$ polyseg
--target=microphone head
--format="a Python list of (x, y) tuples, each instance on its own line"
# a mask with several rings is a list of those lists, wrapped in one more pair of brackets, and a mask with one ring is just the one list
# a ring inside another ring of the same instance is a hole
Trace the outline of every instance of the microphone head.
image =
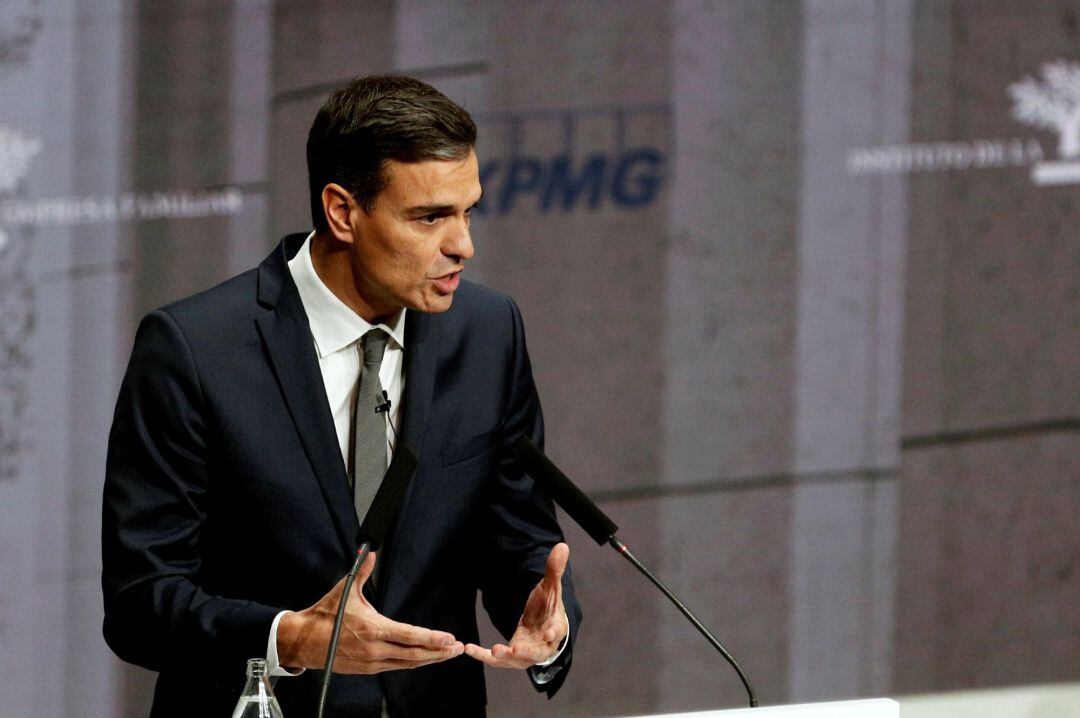
[(417, 467), (417, 459), (407, 445), (399, 444), (395, 449), (393, 457), (360, 528), (358, 544), (368, 540), (372, 550), (377, 550), (382, 544), (403, 504), (406, 492)]
[(516, 448), (519, 453), (519, 460), (527, 474), (534, 479), (557, 504), (599, 544), (606, 544), (618, 531), (617, 525), (605, 514), (560, 470), (543, 453), (535, 444), (523, 435), (516, 444)]

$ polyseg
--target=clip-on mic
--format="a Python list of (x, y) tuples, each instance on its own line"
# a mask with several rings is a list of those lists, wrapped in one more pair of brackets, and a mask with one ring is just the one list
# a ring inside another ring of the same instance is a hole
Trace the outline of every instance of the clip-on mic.
[(375, 412), (376, 414), (389, 412), (391, 405), (391, 401), (389, 398), (387, 390), (383, 389), (382, 392), (383, 402), (379, 404), (375, 407)]

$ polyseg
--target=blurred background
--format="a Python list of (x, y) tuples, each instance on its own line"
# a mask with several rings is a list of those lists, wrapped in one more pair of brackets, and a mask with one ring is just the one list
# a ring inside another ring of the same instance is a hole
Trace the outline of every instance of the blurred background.
[[(623, 526), (620, 534), (737, 655), (767, 704), (1080, 680), (1080, 9), (1073, 0), (505, 0), (369, 0), (4, 0), (0, 5), (0, 715), (145, 716), (154, 674), (119, 662), (100, 638), (100, 500), (108, 426), (137, 321), (146, 311), (256, 265), (285, 232), (310, 230), (303, 143), (324, 97), (353, 75), (396, 72), (430, 81), (477, 118), (485, 199), (473, 226), (477, 255), (466, 274), (515, 296), (522, 307), (547, 420), (549, 454)], [(488, 673), (492, 716), (600, 716), (741, 706), (745, 700), (735, 675), (630, 566), (567, 525), (585, 617), (567, 685), (550, 705), (517, 673)]]

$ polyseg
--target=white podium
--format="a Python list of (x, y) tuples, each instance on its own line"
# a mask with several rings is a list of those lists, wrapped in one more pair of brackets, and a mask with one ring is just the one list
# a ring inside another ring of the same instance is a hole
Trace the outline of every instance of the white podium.
[(899, 704), (896, 700), (882, 698), (845, 701), (760, 707), (632, 717), (635, 718), (900, 718)]

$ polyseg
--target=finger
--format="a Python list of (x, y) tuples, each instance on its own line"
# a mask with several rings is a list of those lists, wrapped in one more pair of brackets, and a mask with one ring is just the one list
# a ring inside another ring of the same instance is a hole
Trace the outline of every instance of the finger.
[(495, 658), (490, 650), (477, 645), (469, 643), (465, 645), (465, 654), (470, 657), (482, 662), (483, 663), (495, 667), (505, 667), (502, 662)]
[(433, 660), (413, 661), (393, 659), (387, 659), (347, 662), (343, 661), (340, 670), (335, 665), (335, 672), (358, 674), (373, 674), (393, 670), (404, 670), (417, 668), (436, 663), (443, 662), (447, 658), (438, 658)]
[(543, 641), (524, 639), (511, 640), (510, 646), (504, 651), (498, 649), (503, 647), (493, 646), (492, 653), (497, 657), (518, 664), (522, 663), (526, 666), (534, 665), (550, 658), (555, 652), (556, 646)]
[(376, 659), (381, 660), (388, 660), (416, 664), (447, 660), (461, 655), (464, 651), (464, 644), (457, 642), (452, 645), (438, 649), (431, 649), (414, 646), (404, 646), (392, 643), (383, 643), (380, 647)]
[(380, 615), (380, 620), (376, 626), (374, 638), (390, 643), (411, 647), (422, 647), (432, 649), (439, 649), (453, 646), (458, 643), (455, 637), (447, 632), (434, 630), (395, 621)]
[(491, 654), (490, 650), (484, 648), (475, 644), (467, 643), (464, 649), (465, 655), (480, 661), (488, 665), (496, 666), (497, 662)]
[[(530, 661), (513, 656), (508, 647), (498, 644), (491, 649), (484, 648), (475, 644), (465, 644), (465, 654), (487, 665), (498, 668), (515, 669), (524, 669), (534, 664)], [(493, 651), (499, 651), (498, 655)]]
[(406, 670), (413, 669), (442, 662), (447, 659), (441, 658), (434, 660), (414, 662), (406, 661), (388, 660), (377, 665), (375, 672), (381, 672), (395, 670)]

